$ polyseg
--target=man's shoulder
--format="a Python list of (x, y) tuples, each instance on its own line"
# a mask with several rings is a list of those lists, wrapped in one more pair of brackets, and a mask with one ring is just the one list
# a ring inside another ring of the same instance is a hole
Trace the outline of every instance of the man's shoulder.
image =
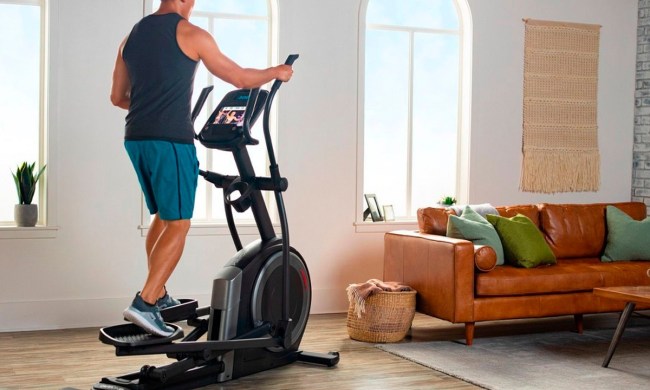
[(191, 48), (195, 51), (200, 52), (204, 49), (210, 46), (213, 39), (209, 32), (200, 27), (199, 27), (184, 19), (179, 22), (177, 29), (177, 34), (181, 47)]
[(189, 57), (194, 60), (199, 60), (201, 57), (201, 53), (207, 51), (211, 44), (212, 36), (205, 30), (200, 27), (193, 24), (185, 19), (182, 19), (177, 26), (177, 35), (178, 43), (182, 51)]
[(177, 28), (179, 33), (187, 36), (191, 36), (195, 37), (200, 36), (205, 34), (209, 34), (207, 31), (200, 27), (193, 24), (185, 19), (181, 19), (178, 24)]

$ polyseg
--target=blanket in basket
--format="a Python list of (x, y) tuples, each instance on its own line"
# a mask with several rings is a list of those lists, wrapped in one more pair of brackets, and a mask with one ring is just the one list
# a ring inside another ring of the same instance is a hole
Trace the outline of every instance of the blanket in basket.
[(365, 300), (371, 295), (377, 292), (399, 292), (412, 291), (411, 287), (394, 282), (386, 282), (376, 279), (371, 279), (364, 283), (351, 284), (346, 288), (349, 302), (354, 302), (354, 312), (360, 319), (365, 310)]

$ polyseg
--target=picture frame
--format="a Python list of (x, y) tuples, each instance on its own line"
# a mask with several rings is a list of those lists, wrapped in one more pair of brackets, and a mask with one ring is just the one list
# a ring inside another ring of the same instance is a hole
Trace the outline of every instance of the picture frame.
[(383, 217), (381, 213), (381, 209), (378, 202), (375, 194), (364, 194), (365, 199), (368, 206), (368, 208), (364, 211), (363, 220), (366, 220), (367, 217), (370, 216), (373, 222), (383, 221)]
[(395, 216), (393, 206), (391, 205), (384, 205), (383, 208), (383, 215), (384, 221), (393, 221), (395, 220)]

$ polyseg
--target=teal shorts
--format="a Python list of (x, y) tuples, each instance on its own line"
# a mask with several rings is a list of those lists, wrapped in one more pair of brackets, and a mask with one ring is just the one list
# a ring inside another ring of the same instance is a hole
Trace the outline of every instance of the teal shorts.
[(194, 145), (155, 140), (126, 140), (124, 144), (135, 170), (143, 192), (148, 209), (152, 215), (158, 213), (161, 220), (172, 220), (191, 219), (193, 214), (199, 167)]

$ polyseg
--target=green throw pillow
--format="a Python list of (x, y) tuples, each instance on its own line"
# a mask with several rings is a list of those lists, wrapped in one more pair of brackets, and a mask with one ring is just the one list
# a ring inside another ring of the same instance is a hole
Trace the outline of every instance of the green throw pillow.
[(506, 262), (518, 266), (526, 268), (531, 268), (543, 265), (547, 265), (556, 264), (556, 258), (537, 226), (527, 217), (521, 214), (518, 214), (511, 218), (507, 218), (495, 215), (487, 215), (487, 220), (494, 225), (503, 245)]
[(466, 239), (478, 245), (487, 245), (493, 248), (496, 254), (497, 261), (497, 265), (504, 265), (504, 253), (502, 244), (498, 234), (494, 227), (482, 216), (468, 206), (466, 206), (460, 217), (453, 215), (449, 216), (446, 236), (454, 238)]
[(606, 218), (608, 231), (606, 248), (601, 258), (602, 262), (610, 262), (620, 260), (650, 260), (650, 217), (642, 221), (637, 221), (624, 212), (611, 205), (606, 207)]

